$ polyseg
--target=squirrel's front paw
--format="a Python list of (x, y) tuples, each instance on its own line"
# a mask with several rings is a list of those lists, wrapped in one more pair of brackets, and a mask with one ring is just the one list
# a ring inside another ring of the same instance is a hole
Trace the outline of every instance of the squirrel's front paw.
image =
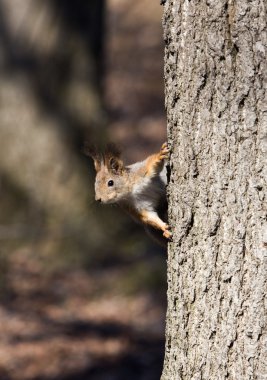
[(169, 153), (170, 151), (167, 145), (167, 142), (165, 142), (162, 146), (160, 152), (159, 151), (159, 156), (160, 160), (163, 160), (168, 158), (169, 157)]
[(165, 229), (163, 233), (163, 235), (166, 239), (170, 239), (172, 236), (172, 234), (170, 230), (170, 226), (166, 224)]

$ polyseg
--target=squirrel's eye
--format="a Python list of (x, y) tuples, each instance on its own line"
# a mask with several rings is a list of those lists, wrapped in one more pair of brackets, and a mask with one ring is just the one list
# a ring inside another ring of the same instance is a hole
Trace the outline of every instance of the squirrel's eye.
[(110, 187), (114, 185), (114, 181), (113, 180), (109, 180), (108, 183), (109, 188)]

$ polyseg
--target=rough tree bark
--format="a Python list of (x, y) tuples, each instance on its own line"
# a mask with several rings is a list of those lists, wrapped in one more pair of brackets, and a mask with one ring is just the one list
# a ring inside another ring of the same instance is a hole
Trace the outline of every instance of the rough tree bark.
[(211, 1), (167, 0), (165, 4), (163, 23), (166, 46), (165, 63), (166, 102), (168, 122), (168, 136), (171, 147), (171, 172), (169, 188), (169, 217), (173, 232), (173, 241), (169, 244), (168, 261), (168, 303), (166, 337), (166, 351), (162, 380), (196, 379), (211, 380), (215, 379), (258, 380), (267, 379), (266, 291), (267, 286), (266, 175), (266, 158), (267, 148), (265, 83), (266, 16), (264, 0)]

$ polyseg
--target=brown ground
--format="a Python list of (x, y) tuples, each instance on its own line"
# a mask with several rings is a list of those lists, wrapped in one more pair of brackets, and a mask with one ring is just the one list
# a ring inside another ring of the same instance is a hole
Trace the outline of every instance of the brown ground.
[(39, 261), (28, 253), (18, 250), (11, 258), (7, 294), (0, 309), (0, 376), (0, 380), (65, 379), (155, 379), (159, 378), (162, 364), (164, 345), (164, 299), (160, 306), (158, 297), (155, 301), (149, 293), (130, 295), (124, 294), (119, 287), (122, 270), (117, 268), (95, 270), (91, 273), (79, 269), (61, 273), (43, 273)]

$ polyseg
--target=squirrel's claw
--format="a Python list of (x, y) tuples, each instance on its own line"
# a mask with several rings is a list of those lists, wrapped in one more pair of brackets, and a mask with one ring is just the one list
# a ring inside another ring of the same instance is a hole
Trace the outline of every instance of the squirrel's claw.
[(159, 151), (159, 156), (160, 160), (163, 160), (168, 158), (169, 157), (169, 153), (170, 151), (167, 145), (167, 142), (165, 142), (162, 146), (160, 152)]
[(172, 236), (172, 234), (170, 230), (170, 226), (168, 224), (167, 226), (166, 224), (165, 229), (163, 233), (163, 236), (168, 239), (170, 239)]

